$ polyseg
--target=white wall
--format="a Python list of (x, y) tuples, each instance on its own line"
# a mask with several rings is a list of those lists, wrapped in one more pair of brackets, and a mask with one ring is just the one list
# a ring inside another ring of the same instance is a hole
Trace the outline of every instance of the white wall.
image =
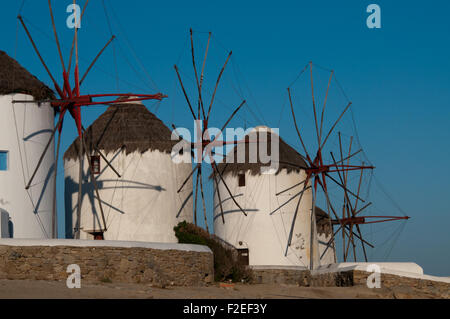
[[(155, 151), (148, 151), (143, 154), (136, 152), (126, 155), (124, 151), (118, 151), (114, 153), (107, 154), (107, 158), (122, 176), (120, 179), (101, 158), (101, 174), (95, 176), (99, 187), (108, 230), (104, 235), (106, 240), (117, 240), (173, 243), (177, 242), (173, 229), (178, 223), (184, 220), (192, 223), (193, 217), (192, 191), (192, 183), (187, 183), (181, 193), (177, 195), (177, 191), (192, 169), (191, 164), (174, 164), (171, 159), (171, 155)], [(93, 239), (86, 231), (99, 230), (103, 227), (98, 202), (96, 198), (93, 186), (89, 179), (88, 164), (84, 159), (84, 180), (81, 225), (82, 230), (80, 235), (80, 239)], [(70, 237), (76, 224), (77, 217), (78, 187), (78, 179), (79, 169), (78, 160), (65, 161), (66, 236)]]
[(12, 225), (14, 238), (51, 238), (52, 214), (55, 188), (53, 167), (55, 159), (54, 150), (54, 143), (52, 143), (36, 176), (29, 190), (25, 190), (25, 185), (28, 181), (38, 162), (40, 156), (51, 135), (54, 125), (54, 110), (48, 103), (39, 105), (28, 103), (12, 104), (12, 100), (33, 100), (32, 96), (21, 94), (0, 96), (0, 150), (8, 152), (8, 171), (0, 171), (0, 208), (9, 213)]
[[(217, 192), (215, 192), (214, 203), (214, 230), (216, 235), (238, 248), (249, 248), (249, 265), (256, 266), (264, 265), (271, 266), (302, 266), (310, 268), (310, 247), (312, 195), (311, 188), (305, 192), (302, 199), (294, 228), (292, 244), (285, 256), (289, 233), (298, 199), (297, 197), (291, 201), (280, 210), (270, 215), (277, 208), (303, 189), (302, 184), (278, 196), (275, 194), (300, 182), (305, 179), (305, 172), (287, 174), (283, 169), (278, 175), (258, 175), (252, 176), (248, 170), (246, 174), (246, 187), (238, 187), (238, 177), (230, 173), (224, 176), (225, 181), (237, 201), (246, 211), (248, 215), (246, 218), (233, 202), (222, 182), (219, 182), (219, 188), (223, 204), (225, 219), (225, 225), (222, 221)], [(314, 229), (314, 241), (313, 253), (316, 266), (318, 264), (318, 248), (317, 235)], [(244, 245), (238, 245), (241, 240)]]
[[(320, 260), (320, 265), (327, 265), (332, 264), (336, 262), (335, 245), (333, 242), (328, 248), (328, 250), (326, 247), (332, 236), (332, 234), (327, 235), (329, 234), (322, 233), (324, 234), (318, 234), (319, 249), (319, 253), (321, 257), (323, 254), (323, 256)], [(326, 250), (325, 254), (322, 253)]]

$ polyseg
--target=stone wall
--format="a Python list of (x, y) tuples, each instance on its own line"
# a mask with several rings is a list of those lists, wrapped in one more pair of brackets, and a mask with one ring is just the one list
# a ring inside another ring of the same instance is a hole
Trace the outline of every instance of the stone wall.
[[(301, 276), (300, 286), (327, 287), (339, 287), (362, 286), (367, 286), (367, 278), (373, 273), (357, 270), (345, 270), (347, 271), (329, 272), (311, 275), (310, 271), (304, 271)], [(413, 288), (424, 292), (437, 293), (448, 296), (450, 289), (450, 283), (446, 282), (397, 275), (385, 273), (380, 273), (381, 288), (391, 288), (403, 286)]]
[(169, 249), (156, 249), (137, 247), (83, 247), (61, 246), (14, 246), (0, 245), (0, 279), (62, 280), (66, 280), (69, 274), (65, 271), (69, 265), (74, 264), (80, 265), (82, 282), (93, 283), (97, 282), (144, 283), (162, 287), (168, 285), (183, 286), (201, 286), (213, 280), (214, 276), (213, 255), (210, 251), (196, 251)]
[(280, 266), (279, 268), (272, 267), (268, 268), (251, 267), (253, 275), (253, 282), (260, 284), (299, 284), (301, 277), (305, 272), (305, 270), (298, 267), (293, 268), (289, 268)]

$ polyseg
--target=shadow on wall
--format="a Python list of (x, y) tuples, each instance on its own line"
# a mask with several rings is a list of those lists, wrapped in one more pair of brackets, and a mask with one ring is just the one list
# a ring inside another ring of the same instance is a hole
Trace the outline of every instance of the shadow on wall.
[[(49, 184), (54, 178), (55, 167), (55, 163), (53, 163), (48, 172), (46, 177), (40, 194), (34, 210), (34, 214), (39, 214), (39, 209), (41, 205), (43, 198), (44, 200), (44, 195), (46, 192)], [(52, 193), (53, 189), (52, 189), (48, 191), (51, 191)]]
[[(77, 208), (73, 200), (73, 199), (77, 200), (78, 189), (79, 185), (70, 177), (65, 177), (65, 233), (65, 237), (69, 239), (74, 238), (74, 227), (73, 214)], [(105, 189), (114, 189), (118, 190), (123, 189), (145, 189), (160, 192), (166, 191), (166, 189), (159, 185), (154, 185), (128, 180), (118, 179), (120, 180), (107, 180), (95, 181), (99, 190)], [(83, 174), (82, 197), (88, 196), (89, 202), (93, 209), (92, 213), (92, 217), (97, 225), (102, 225), (101, 218), (101, 212), (96, 210), (98, 203), (95, 194), (95, 189), (93, 183), (89, 181), (90, 177)], [(110, 207), (113, 210), (121, 214), (126, 214), (125, 212), (109, 203), (108, 203), (101, 199), (102, 205)], [(123, 186), (119, 185), (115, 185), (115, 187), (105, 187), (104, 184), (111, 182), (120, 182)]]

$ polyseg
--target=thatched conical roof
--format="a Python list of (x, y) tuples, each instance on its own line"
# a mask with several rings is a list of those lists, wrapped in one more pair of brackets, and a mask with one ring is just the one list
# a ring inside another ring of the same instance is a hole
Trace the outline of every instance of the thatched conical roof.
[[(223, 172), (223, 174), (231, 173), (235, 175), (241, 172), (250, 171), (252, 175), (258, 175), (261, 171), (261, 167), (271, 166), (271, 163), (262, 163), (259, 154), (255, 163), (251, 159), (248, 152), (254, 147), (249, 145), (256, 142), (256, 140), (258, 155), (260, 147), (267, 147), (267, 151), (266, 154), (271, 155), (271, 145), (272, 137), (275, 133), (271, 132), (269, 128), (263, 127), (258, 127), (247, 135), (245, 139), (247, 143), (236, 146), (225, 158), (222, 163), (217, 164), (219, 171)], [(281, 137), (277, 136), (279, 140), (279, 160), (277, 173), (284, 169), (289, 173), (292, 172), (299, 172), (301, 169), (290, 164), (302, 167), (307, 167), (307, 164), (299, 153), (284, 141)], [(245, 146), (245, 157), (238, 161), (239, 158), (237, 153), (239, 148), (243, 149)]]
[(5, 95), (15, 93), (21, 93), (31, 95), (37, 100), (50, 99), (54, 99), (53, 91), (24, 68), (15, 60), (9, 56), (4, 51), (0, 51), (0, 95)]
[[(123, 148), (127, 154), (137, 151), (143, 153), (149, 150), (158, 150), (162, 152), (170, 153), (173, 146), (179, 141), (171, 141), (171, 130), (141, 103), (137, 102), (122, 103), (110, 106), (99, 118), (97, 118), (91, 126), (87, 128), (85, 135), (89, 151), (95, 150), (94, 146), (105, 153), (114, 152)], [(64, 160), (74, 159), (78, 158), (79, 139), (77, 138), (68, 149), (64, 155)]]

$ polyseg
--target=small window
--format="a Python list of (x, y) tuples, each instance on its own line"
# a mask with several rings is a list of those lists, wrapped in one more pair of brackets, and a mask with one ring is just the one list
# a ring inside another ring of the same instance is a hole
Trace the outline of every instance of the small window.
[(249, 250), (247, 249), (237, 249), (238, 255), (238, 259), (240, 264), (243, 265), (249, 265)]
[(8, 151), (0, 151), (0, 171), (7, 171), (8, 169)]
[(238, 178), (239, 187), (245, 187), (245, 174), (240, 174), (239, 173)]
[(96, 155), (92, 155), (94, 156), (91, 156), (91, 165), (92, 173), (96, 175), (100, 174), (101, 169), (100, 164), (100, 156)]

